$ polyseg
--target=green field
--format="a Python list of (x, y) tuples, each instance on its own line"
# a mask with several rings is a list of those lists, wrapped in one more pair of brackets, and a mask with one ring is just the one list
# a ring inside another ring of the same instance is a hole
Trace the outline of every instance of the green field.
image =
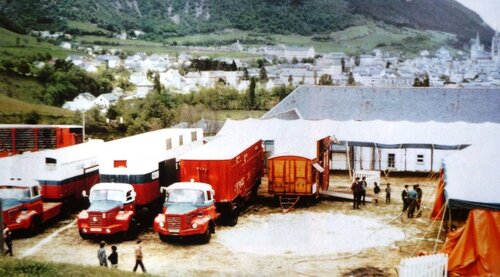
[(71, 20), (67, 22), (68, 28), (73, 29), (77, 29), (86, 32), (101, 32), (105, 34), (109, 33), (110, 32), (106, 30), (98, 27), (97, 26), (96, 24), (80, 22), (76, 21), (71, 21)]
[[(54, 57), (65, 58), (69, 55), (74, 54), (77, 52), (64, 49), (47, 42), (42, 41), (38, 42), (36, 38), (31, 36), (18, 34), (10, 31), (0, 27), (0, 52), (9, 52), (10, 55), (28, 55), (39, 52), (42, 53), (50, 53)], [(7, 55), (4, 53), (0, 53), (0, 55)]]
[(0, 123), (23, 123), (25, 118), (29, 113), (36, 112), (40, 117), (39, 123), (50, 124), (61, 124), (72, 123), (73, 119), (74, 113), (71, 111), (56, 107), (38, 104), (35, 104), (13, 98), (0, 94)]

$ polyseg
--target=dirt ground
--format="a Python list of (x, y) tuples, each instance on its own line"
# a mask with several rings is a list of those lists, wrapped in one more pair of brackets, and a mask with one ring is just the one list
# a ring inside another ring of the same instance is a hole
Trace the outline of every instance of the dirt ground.
[[(430, 180), (420, 177), (394, 178), (382, 177), (382, 197), (387, 181), (393, 188), (391, 203), (385, 205), (385, 200), (378, 204), (368, 203), (359, 210), (352, 210), (352, 202), (335, 200), (325, 198), (310, 207), (300, 205), (287, 214), (283, 214), (274, 199), (265, 196), (265, 182), (259, 191), (262, 192), (257, 201), (242, 213), (237, 227), (218, 227), (209, 244), (201, 245), (191, 241), (172, 243), (162, 243), (150, 227), (139, 235), (143, 241), (144, 263), (149, 273), (161, 276), (342, 276), (397, 276), (396, 270), (401, 258), (409, 257), (423, 250), (432, 253), (440, 222), (432, 222), (428, 217), (435, 197), (436, 179)], [(38, 260), (98, 266), (97, 255), (98, 243), (94, 241), (84, 241), (79, 237), (73, 217), (48, 226), (41, 234), (31, 238), (17, 238), (14, 243), (16, 257), (24, 256)], [(418, 183), (422, 186), (423, 192), (423, 216), (418, 218), (397, 217), (402, 208), (400, 193), (405, 184), (412, 185)], [(107, 251), (109, 255), (111, 244), (117, 244), (119, 256), (119, 270), (131, 271), (134, 264), (134, 241), (121, 242), (108, 242)], [(331, 176), (330, 189), (347, 192), (351, 182), (347, 176)], [(374, 190), (371, 186), (368, 191), (370, 196)], [(437, 243), (438, 249), (443, 243)], [(445, 239), (442, 233), (440, 240)]]

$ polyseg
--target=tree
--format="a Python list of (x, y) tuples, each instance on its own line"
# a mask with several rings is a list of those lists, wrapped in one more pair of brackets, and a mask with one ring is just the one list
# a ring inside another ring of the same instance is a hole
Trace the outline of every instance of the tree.
[(289, 85), (293, 85), (293, 78), (291, 74), (290, 74), (288, 78), (288, 81)]
[(348, 76), (347, 85), (350, 86), (355, 86), (356, 84), (355, 80), (353, 76), (353, 74), (351, 71)]
[(341, 62), (342, 72), (345, 72), (345, 60), (343, 56), (341, 59)]
[(292, 59), (292, 63), (295, 64), (297, 64), (299, 62), (297, 58), (294, 56)]
[(428, 73), (427, 72), (424, 74), (424, 78), (422, 84), (423, 87), (428, 87), (430, 86), (430, 82)]
[(236, 64), (234, 60), (233, 59), (231, 66), (231, 71), (237, 71), (238, 69)]
[(421, 83), (419, 78), (417, 77), (415, 77), (413, 85), (413, 87), (421, 87)]
[(161, 86), (159, 74), (157, 71), (154, 76), (154, 90), (159, 93), (161, 93)]
[(267, 72), (264, 66), (263, 67), (262, 66), (260, 70), (259, 77), (260, 81), (267, 82), (268, 80)]
[(249, 73), (247, 68), (245, 66), (243, 69), (243, 74), (242, 78), (243, 80), (247, 80), (251, 79), (249, 77)]
[(327, 74), (322, 74), (324, 75), (321, 75), (319, 80), (318, 85), (330, 86), (333, 85), (333, 81), (331, 75)]
[(360, 65), (360, 55), (359, 54), (355, 56), (355, 65), (358, 66)]
[(387, 61), (386, 65), (386, 69), (389, 69), (392, 63), (389, 61)]
[(24, 123), (29, 124), (38, 124), (41, 118), (40, 114), (36, 111), (35, 112), (34, 110), (28, 113), (27, 113), (24, 119)]
[(250, 110), (254, 109), (255, 105), (256, 97), (255, 88), (256, 90), (256, 82), (255, 77), (252, 77), (250, 83), (247, 93), (248, 107)]

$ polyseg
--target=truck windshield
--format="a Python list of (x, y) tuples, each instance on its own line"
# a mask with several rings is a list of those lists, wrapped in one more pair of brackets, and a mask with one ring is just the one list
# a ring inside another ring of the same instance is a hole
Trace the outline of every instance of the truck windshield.
[(90, 198), (90, 202), (106, 200), (116, 201), (123, 202), (125, 199), (125, 195), (124, 191), (116, 190), (95, 190), (91, 192)]
[(0, 187), (0, 198), (3, 199), (14, 199), (18, 200), (29, 199), (30, 197), (30, 188), (28, 187), (19, 187), (7, 186), (4, 186)]
[(204, 198), (203, 191), (199, 190), (187, 189), (173, 189), (175, 190), (170, 190), (168, 196), (167, 201), (170, 202), (179, 202), (198, 203), (202, 203), (204, 202)]

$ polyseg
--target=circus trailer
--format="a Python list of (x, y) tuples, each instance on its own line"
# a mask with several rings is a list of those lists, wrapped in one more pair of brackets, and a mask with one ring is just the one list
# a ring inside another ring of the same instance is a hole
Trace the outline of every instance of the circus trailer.
[(0, 180), (0, 197), (2, 201), (2, 205), (1, 210), (4, 222), (10, 230), (14, 232), (23, 231), (29, 235), (34, 235), (38, 233), (43, 223), (56, 217), (61, 214), (62, 202), (43, 202), (40, 194), (41, 190), (38, 182), (34, 180), (13, 179), (11, 180)]
[(160, 212), (165, 197), (160, 191), (161, 186), (167, 187), (178, 180), (178, 157), (186, 152), (203, 144), (203, 136), (202, 129), (196, 128), (179, 129), (173, 128), (159, 130), (120, 139), (108, 142), (99, 157), (101, 183), (93, 190), (89, 192), (90, 207), (79, 214), (77, 219), (79, 232), (83, 239), (99, 236), (122, 234), (124, 239), (130, 239), (136, 237), (139, 227), (149, 224), (153, 221), (153, 216)]
[(0, 158), (0, 166), (1, 170), (0, 175), (0, 179), (23, 180), (36, 180), (39, 184), (41, 188), (41, 197), (44, 202), (62, 202), (64, 211), (74, 210), (80, 207), (85, 203), (81, 191), (90, 189), (92, 186), (99, 182), (99, 175), (98, 156), (104, 144), (103, 140), (90, 140), (88, 142), (57, 149), (51, 149), (35, 152), (26, 152), (20, 155), (16, 155), (8, 157)]
[(0, 124), (0, 157), (2, 157), (20, 154), (27, 151), (33, 152), (48, 149), (55, 149), (78, 144), (83, 142), (83, 130), (82, 126), (74, 125), (41, 125), (19, 124)]
[(273, 156), (268, 158), (268, 190), (270, 194), (278, 197), (282, 208), (284, 212), (288, 211), (298, 202), (301, 197), (311, 199), (315, 199), (319, 197), (320, 190), (327, 190), (329, 183), (329, 175), (330, 137), (326, 137), (317, 141), (311, 140), (292, 140), (280, 143), (296, 145), (293, 147), (282, 147), (286, 149), (296, 149), (296, 152), (281, 152), (276, 144)]
[[(229, 136), (225, 137), (220, 137), (182, 156), (180, 160), (180, 179), (184, 182), (196, 182), (208, 184), (213, 188), (215, 194), (214, 198), (217, 212), (221, 214), (221, 218), (224, 223), (228, 225), (233, 226), (237, 224), (239, 214), (246, 204), (257, 192), (264, 169), (264, 153), (261, 140), (253, 138), (239, 138)], [(187, 214), (181, 214), (169, 215), (169, 211), (167, 208), (166, 213), (167, 221), (169, 216), (176, 216), (185, 217)]]

